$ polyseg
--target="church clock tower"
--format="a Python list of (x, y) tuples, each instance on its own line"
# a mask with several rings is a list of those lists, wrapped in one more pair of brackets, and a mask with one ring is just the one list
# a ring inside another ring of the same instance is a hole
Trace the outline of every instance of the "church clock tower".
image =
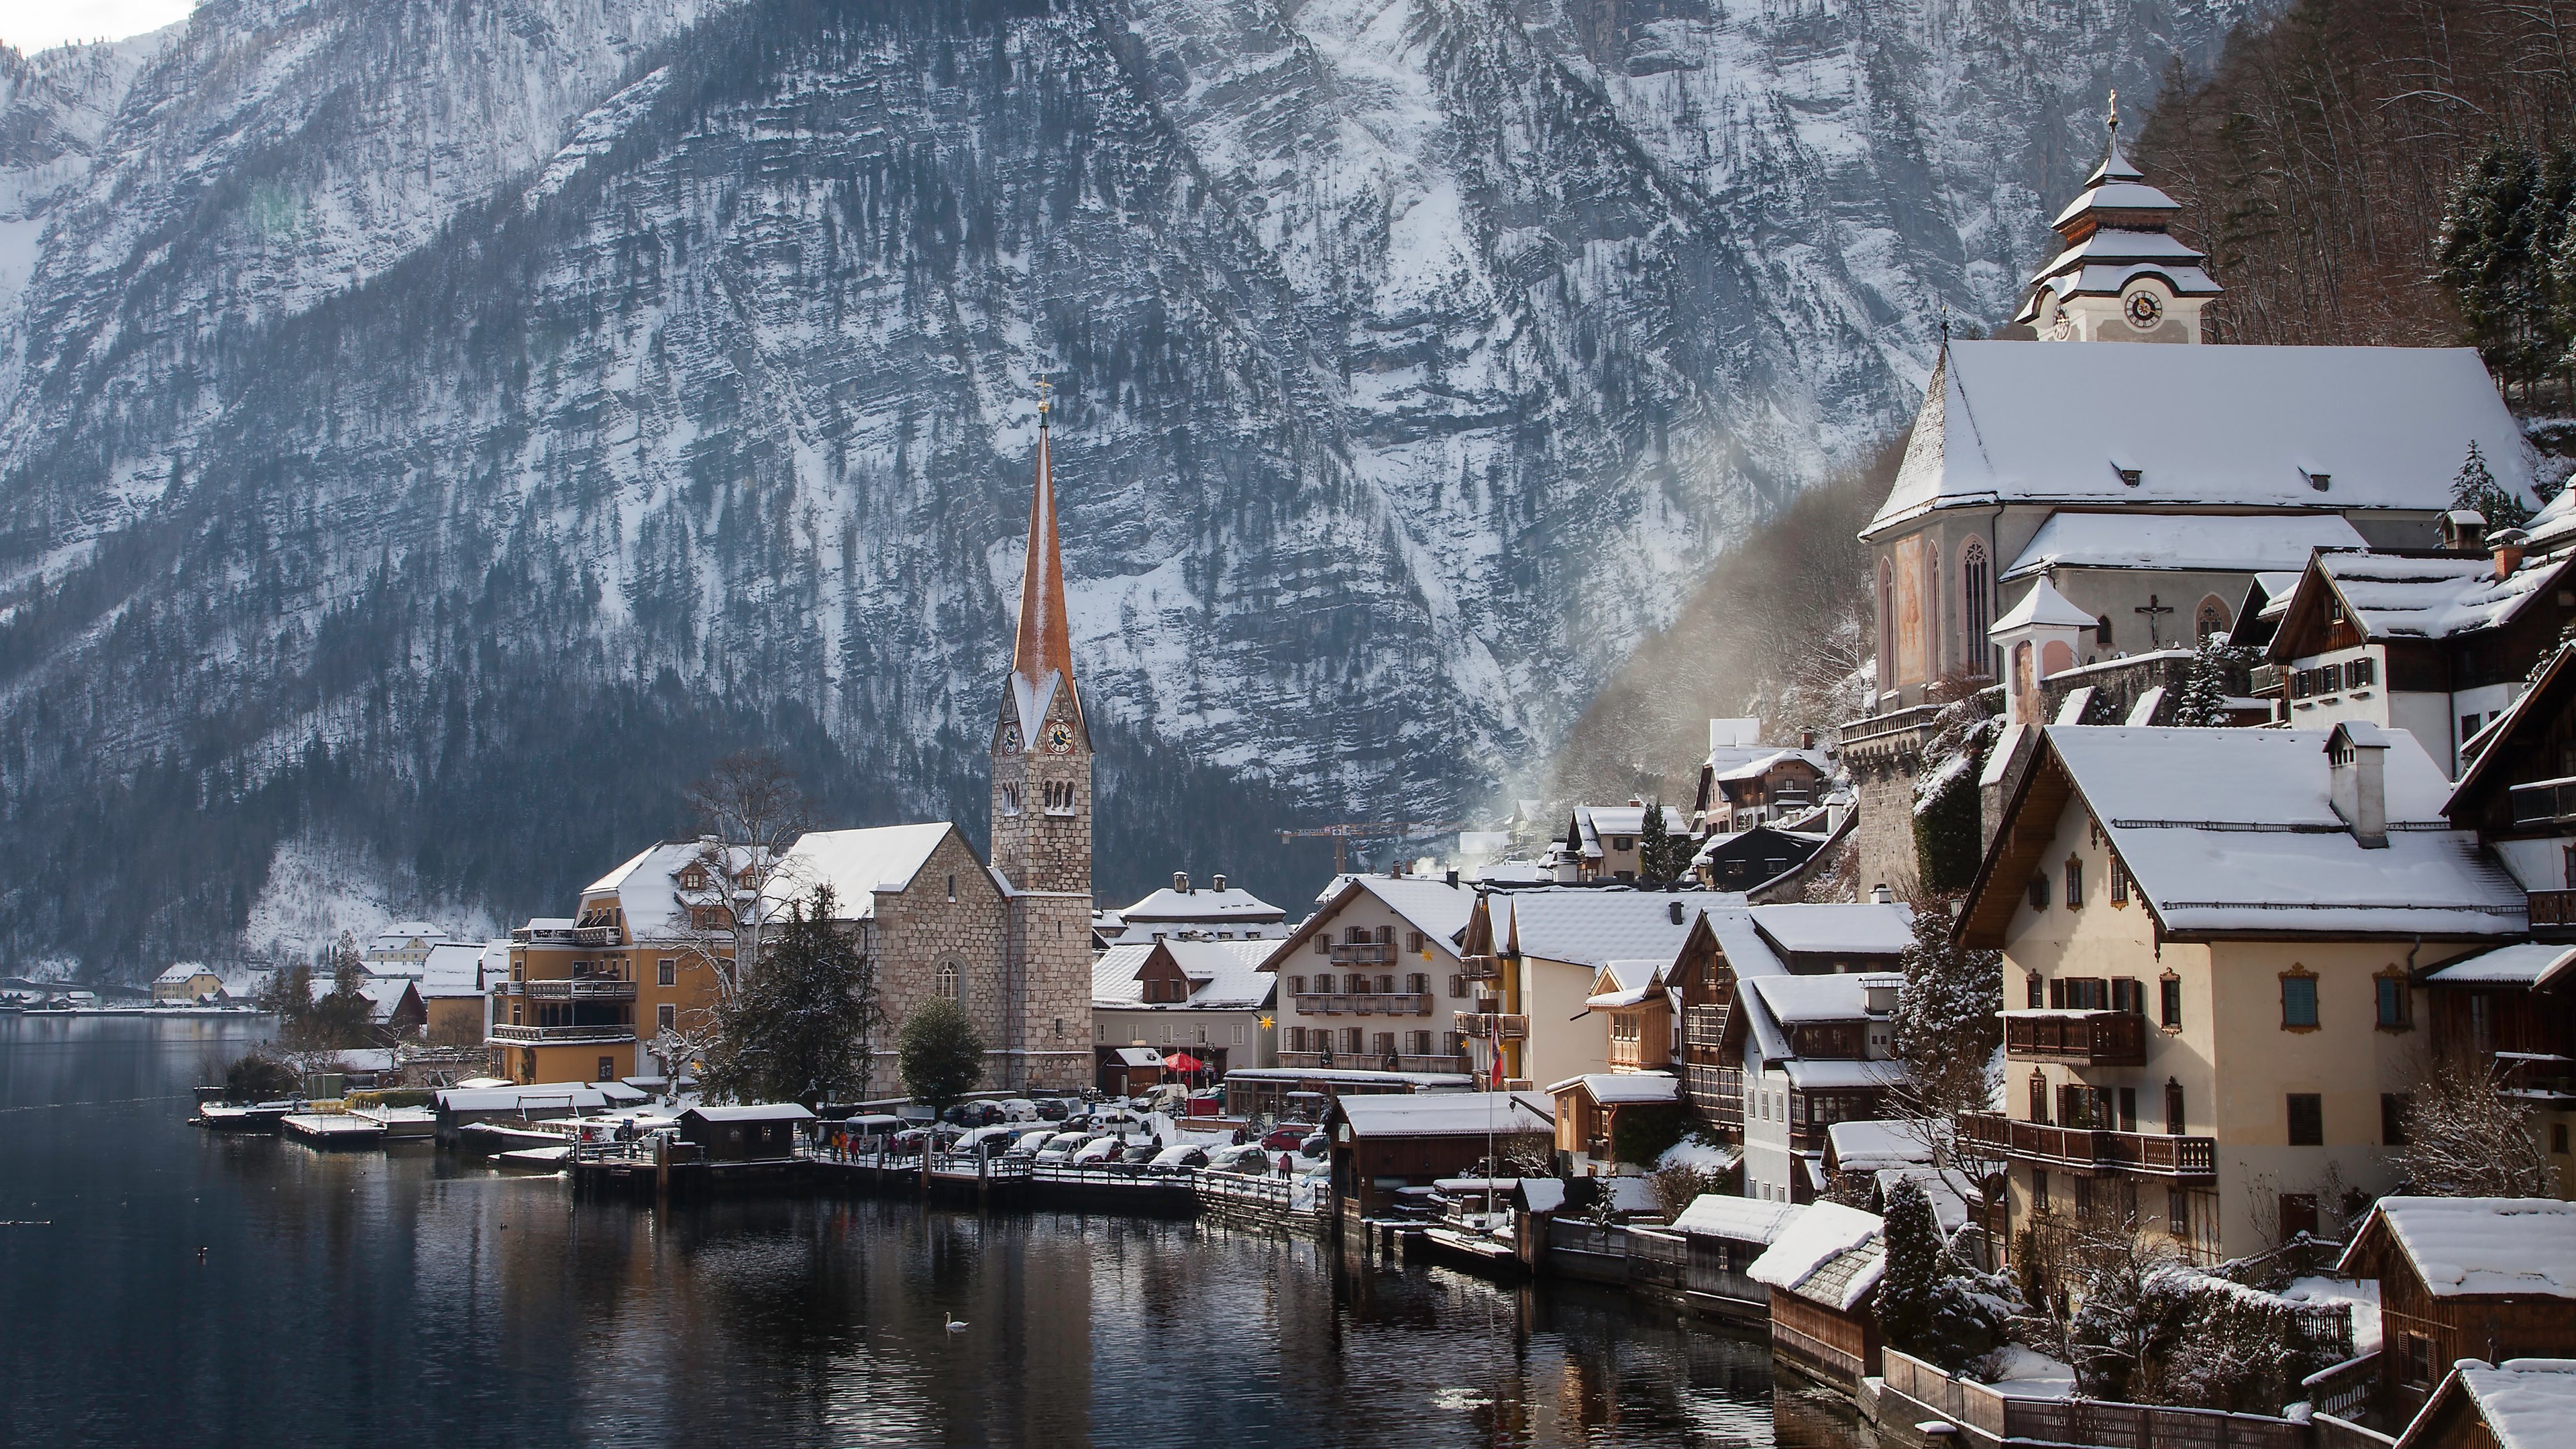
[(1012, 1088), (1077, 1090), (1095, 1081), (1090, 1004), (1091, 986), (1092, 748), (1074, 680), (1047, 424), (1049, 404), (1041, 381), (1036, 472), (1013, 663), (1006, 677), (992, 738), (991, 864), (1009, 887), (1002, 1075)]
[(1092, 841), (1092, 750), (1074, 682), (1047, 427), (1048, 402), (1042, 396), (1035, 480), (1014, 659), (1006, 679), (992, 743), (992, 863), (1017, 890), (1090, 893)]

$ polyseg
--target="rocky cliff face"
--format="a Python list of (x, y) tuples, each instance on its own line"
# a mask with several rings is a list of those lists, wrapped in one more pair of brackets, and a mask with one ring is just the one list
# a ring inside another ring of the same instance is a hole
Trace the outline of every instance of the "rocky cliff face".
[(841, 817), (978, 816), (981, 735), (1006, 653), (1039, 366), (1063, 385), (1055, 441), (1085, 698), (1103, 726), (1102, 893), (1115, 899), (1175, 866), (1226, 867), (1290, 900), (1313, 887), (1262, 842), (1275, 822), (1450, 813), (1553, 745), (1603, 676), (1718, 552), (1806, 476), (1852, 457), (1907, 415), (1943, 309), (1998, 316), (2095, 143), (2098, 91), (2211, 48), (2245, 5), (2135, 1), (1727, 6), (1715, 0), (878, 0), (217, 2), (178, 32), (0, 67), (0, 833), (24, 868), (0, 895), (4, 952), (123, 968), (225, 944), (275, 911), (269, 861), (323, 839), (396, 898), (520, 914), (547, 907), (635, 842), (679, 828), (672, 788), (717, 751), (757, 739), (789, 752)]

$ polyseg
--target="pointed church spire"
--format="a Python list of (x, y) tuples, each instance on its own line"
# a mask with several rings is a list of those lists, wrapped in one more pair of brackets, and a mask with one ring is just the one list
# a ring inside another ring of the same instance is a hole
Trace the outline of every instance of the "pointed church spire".
[(2117, 105), (2117, 93), (2114, 89), (2109, 92), (2109, 106), (2106, 124), (2109, 136), (2104, 157), (2088, 177), (2086, 183), (2087, 188), (2099, 186), (2107, 182), (2142, 182), (2145, 174), (2126, 158), (2119, 145), (2120, 120)]
[(1064, 689), (1069, 703), (1074, 703), (1068, 617), (1049, 446), (1048, 421), (1051, 385), (1041, 377), (1038, 382), (1040, 432), (1013, 669), (1024, 699), (1043, 700), (1051, 691), (1051, 678)]

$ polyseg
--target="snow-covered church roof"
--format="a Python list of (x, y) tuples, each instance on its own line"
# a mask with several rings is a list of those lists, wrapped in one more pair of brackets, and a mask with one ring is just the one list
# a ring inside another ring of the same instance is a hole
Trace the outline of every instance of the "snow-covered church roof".
[(2476, 443), (2499, 485), (2530, 502), (2534, 455), (2474, 351), (2467, 349), (2189, 345), (2081, 346), (2003, 341), (1963, 341), (1946, 346), (1936, 367), (1891, 492), (1865, 533), (1872, 536), (1933, 509), (1999, 504), (2122, 505), (2141, 511), (2238, 510), (2345, 512), (2356, 509), (2444, 510), (2471, 443)]
[(2152, 514), (2068, 511), (2052, 514), (2000, 577), (2007, 582), (2058, 567), (2209, 572), (2296, 572), (2317, 548), (2362, 550), (2369, 545), (2340, 514)]

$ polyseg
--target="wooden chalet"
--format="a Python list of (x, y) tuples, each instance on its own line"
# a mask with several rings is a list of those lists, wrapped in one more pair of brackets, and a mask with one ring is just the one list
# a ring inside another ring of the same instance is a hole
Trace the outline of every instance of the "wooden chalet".
[(2410, 1419), (2458, 1360), (2576, 1357), (2576, 1204), (2546, 1198), (2468, 1199), (2390, 1197), (2381, 1199), (2360, 1226), (2337, 1267), (2339, 1276), (2375, 1279), (2379, 1284), (2382, 1330), (2378, 1408), (2395, 1423)]

